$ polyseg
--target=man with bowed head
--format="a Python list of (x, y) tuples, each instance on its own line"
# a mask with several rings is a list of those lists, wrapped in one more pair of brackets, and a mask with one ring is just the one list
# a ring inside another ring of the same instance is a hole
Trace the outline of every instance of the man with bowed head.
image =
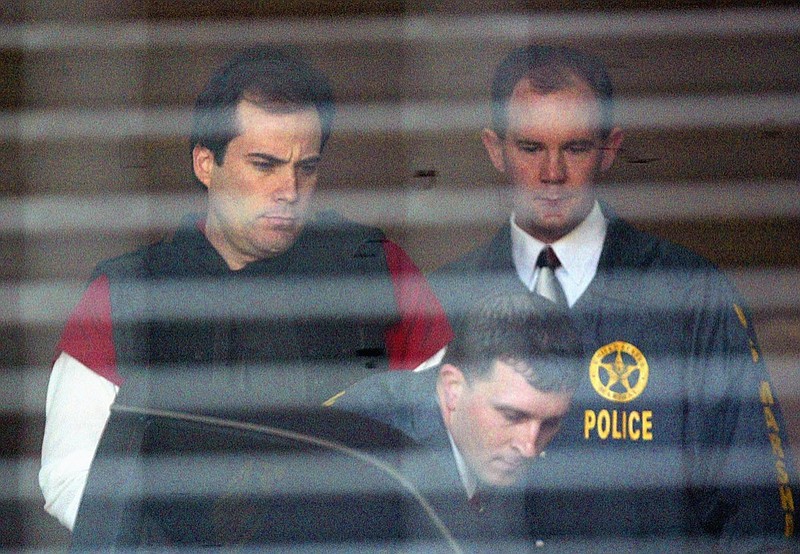
[(539, 481), (552, 484), (539, 495), (541, 518), (567, 541), (587, 540), (603, 549), (603, 538), (642, 552), (650, 546), (659, 552), (677, 545), (712, 545), (725, 551), (747, 550), (782, 544), (794, 536), (793, 472), (786, 447), (786, 431), (745, 304), (726, 278), (711, 263), (684, 248), (633, 228), (598, 198), (598, 179), (611, 167), (624, 135), (613, 119), (613, 85), (601, 60), (574, 49), (533, 44), (511, 51), (498, 66), (491, 86), (492, 122), (480, 135), (493, 166), (506, 178), (512, 208), (509, 219), (492, 240), (432, 274), (429, 280), (452, 322), (457, 322), (471, 301), (498, 290), (524, 291), (542, 296), (563, 307), (579, 330), (584, 345), (583, 376), (574, 397), (576, 409), (556, 438)]
[(207, 191), (207, 211), (201, 216), (188, 217), (174, 234), (154, 244), (100, 264), (63, 331), (49, 383), (40, 479), (46, 510), (72, 529), (94, 455), (113, 404), (214, 414), (249, 414), (268, 409), (296, 409), (321, 403), (365, 375), (383, 369), (413, 369), (438, 351), (452, 337), (450, 327), (423, 277), (405, 253), (376, 229), (351, 222), (331, 212), (309, 213), (325, 145), (330, 135), (335, 111), (332, 90), (325, 76), (299, 57), (260, 45), (235, 55), (215, 72), (196, 101), (190, 140), (193, 173)]
[(580, 339), (568, 317), (543, 299), (526, 293), (487, 295), (468, 308), (440, 366), (417, 372), (390, 372), (372, 375), (348, 389), (333, 407), (362, 415), (396, 428), (411, 438), (415, 446), (400, 462), (401, 470), (431, 503), (451, 532), (469, 550), (524, 550), (542, 540), (537, 513), (526, 508), (526, 482), (531, 466), (558, 432), (580, 377), (580, 362), (583, 355)]

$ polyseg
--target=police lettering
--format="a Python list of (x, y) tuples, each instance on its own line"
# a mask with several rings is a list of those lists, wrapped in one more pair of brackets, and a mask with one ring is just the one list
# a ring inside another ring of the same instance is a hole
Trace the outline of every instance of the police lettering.
[(785, 485), (781, 485), (779, 491), (781, 503), (784, 511), (789, 512), (794, 512), (794, 503), (793, 498), (792, 489)]
[(771, 443), (773, 452), (776, 458), (781, 459), (785, 458), (785, 454), (783, 449), (781, 440), (780, 436), (774, 433), (769, 433), (769, 439)]
[(780, 429), (771, 406), (776, 404), (768, 381), (762, 381), (759, 390), (759, 394), (763, 407), (765, 424), (769, 432), (769, 438), (776, 461), (775, 467), (779, 489), (779, 494), (781, 505), (784, 511), (784, 535), (791, 538), (795, 532), (794, 513), (794, 501), (788, 473), (785, 462), (785, 454), (779, 433)]
[(584, 439), (590, 439), (594, 434), (602, 440), (612, 439), (617, 440), (649, 441), (653, 439), (652, 430), (652, 411), (648, 410), (641, 411), (605, 410), (596, 411), (586, 409), (584, 417)]
[(790, 481), (788, 471), (787, 473), (785, 462), (781, 460), (778, 460), (775, 465), (778, 479), (778, 483), (781, 485), (789, 485)]
[(774, 405), (774, 399), (769, 382), (763, 381), (760, 386), (759, 392), (761, 401), (764, 406), (769, 406)]
[(767, 428), (777, 433), (780, 431), (777, 421), (773, 412), (771, 408), (767, 406), (763, 407)]

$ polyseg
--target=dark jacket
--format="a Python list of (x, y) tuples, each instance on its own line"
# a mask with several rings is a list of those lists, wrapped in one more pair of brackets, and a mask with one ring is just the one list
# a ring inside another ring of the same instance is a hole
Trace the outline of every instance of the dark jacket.
[[(228, 537), (229, 525), (214, 529), (226, 491), (214, 493), (217, 481), (244, 472), (255, 482), (260, 474), (247, 465), (249, 454), (283, 447), (272, 435), (242, 433), (210, 424), (182, 420), (180, 414), (280, 426), (319, 437), (334, 437), (352, 444), (328, 421), (315, 425), (312, 416), (326, 400), (365, 375), (387, 367), (385, 329), (397, 320), (394, 291), (385, 258), (382, 233), (329, 214), (307, 225), (293, 246), (281, 256), (253, 263), (234, 273), (198, 229), (196, 221), (188, 220), (173, 237), (99, 265), (95, 276), (106, 275), (110, 283), (113, 333), (119, 371), (124, 379), (96, 453), (76, 523), (74, 549), (177, 544), (214, 546), (255, 542), (313, 541), (316, 532), (332, 541), (347, 531), (308, 525), (331, 517), (338, 504), (328, 501), (315, 512), (308, 500), (296, 496), (277, 504), (262, 502), (255, 512), (264, 514), (273, 506), (275, 521), (252, 536)], [(395, 534), (377, 514), (363, 536), (387, 539)], [(230, 464), (217, 472), (215, 453), (232, 456)], [(302, 470), (325, 484), (329, 479), (311, 467)], [(159, 468), (163, 460), (175, 462), (175, 475)], [(192, 465), (197, 455), (210, 455), (208, 465)], [(304, 445), (285, 447), (303, 453)], [(350, 465), (347, 475), (357, 475)], [(254, 505), (248, 499), (245, 512)]]
[[(584, 341), (586, 376), (575, 395), (574, 408), (548, 452), (547, 465), (537, 464), (541, 521), (566, 540), (587, 540), (599, 546), (604, 539), (642, 551), (649, 545), (656, 552), (675, 546), (700, 547), (718, 543), (724, 551), (745, 550), (774, 541), (780, 543), (795, 525), (790, 489), (796, 482), (786, 448), (786, 430), (757, 344), (747, 307), (725, 277), (711, 263), (683, 248), (634, 229), (603, 206), (610, 223), (595, 278), (570, 311)], [(490, 242), (431, 275), (429, 280), (453, 323), (467, 302), (499, 289), (524, 290), (512, 263), (510, 229), (506, 224)]]
[[(419, 372), (389, 372), (372, 375), (348, 389), (334, 404), (334, 408), (364, 416), (403, 432), (413, 441), (412, 447), (400, 454), (399, 470), (430, 503), (443, 522), (467, 552), (523, 552), (535, 549), (535, 543), (525, 509), (524, 489), (517, 487), (506, 490), (484, 491), (480, 507), (470, 503), (458, 472), (454, 456), (437, 400), (436, 383), (439, 372), (438, 367)], [(416, 530), (418, 540), (429, 540), (433, 533), (427, 522), (422, 525), (408, 524), (409, 528)]]
[(251, 263), (239, 271), (232, 271), (190, 219), (173, 237), (99, 265), (95, 275), (106, 274), (110, 282), (113, 331), (120, 373), (126, 380), (117, 399), (119, 403), (215, 412), (228, 406), (235, 409), (286, 404), (319, 405), (351, 383), (387, 366), (385, 329), (398, 320), (393, 289), (384, 254), (382, 231), (352, 223), (330, 213), (308, 224), (292, 247), (280, 256)]

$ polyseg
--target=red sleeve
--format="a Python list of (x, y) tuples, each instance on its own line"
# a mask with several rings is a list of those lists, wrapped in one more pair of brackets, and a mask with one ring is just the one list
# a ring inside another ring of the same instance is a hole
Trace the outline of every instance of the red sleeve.
[(116, 355), (113, 340), (109, 280), (103, 275), (91, 282), (81, 299), (68, 319), (57, 348), (57, 352), (65, 352), (104, 378), (119, 386), (123, 380), (117, 372)]
[(390, 241), (384, 241), (384, 247), (387, 263), (394, 287), (395, 300), (401, 320), (386, 331), (386, 342), (389, 359), (389, 368), (394, 370), (413, 369), (431, 357), (448, 344), (453, 337), (453, 333), (442, 307), (423, 275), (410, 258), (398, 245)]

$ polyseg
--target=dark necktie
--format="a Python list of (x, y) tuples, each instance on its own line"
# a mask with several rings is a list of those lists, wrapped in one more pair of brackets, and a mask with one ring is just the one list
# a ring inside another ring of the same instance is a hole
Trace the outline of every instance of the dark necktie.
[(468, 503), (471, 509), (478, 513), (483, 513), (485, 510), (485, 502), (480, 490), (476, 490), (474, 494), (468, 499)]
[(555, 269), (561, 265), (559, 260), (552, 248), (548, 246), (539, 253), (536, 264), (539, 269), (538, 277), (532, 291), (560, 306), (567, 307), (567, 301), (562, 288), (558, 280), (555, 275)]

